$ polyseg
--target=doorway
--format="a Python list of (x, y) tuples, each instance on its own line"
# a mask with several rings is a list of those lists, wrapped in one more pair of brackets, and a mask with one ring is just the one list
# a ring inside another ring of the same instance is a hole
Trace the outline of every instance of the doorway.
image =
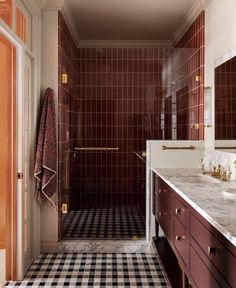
[(0, 148), (0, 181), (1, 185), (0, 196), (0, 248), (6, 251), (6, 279), (11, 280), (16, 278), (16, 233), (17, 229), (16, 220), (16, 184), (17, 179), (16, 156), (16, 79), (16, 47), (0, 33), (0, 61), (1, 65), (0, 72)]

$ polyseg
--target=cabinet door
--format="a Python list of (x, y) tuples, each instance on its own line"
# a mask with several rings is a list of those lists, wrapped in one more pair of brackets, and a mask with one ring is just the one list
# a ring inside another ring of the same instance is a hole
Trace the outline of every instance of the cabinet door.
[(167, 238), (169, 242), (172, 242), (172, 219), (170, 211), (166, 205), (159, 199), (159, 201), (156, 201), (156, 218), (160, 225)]
[(205, 264), (196, 252), (192, 246), (190, 246), (190, 263), (189, 268), (193, 287), (202, 288), (226, 288), (219, 285), (221, 284), (218, 283)]
[(189, 253), (189, 240), (187, 231), (183, 225), (175, 218), (174, 217), (173, 224), (173, 237), (174, 245), (177, 251), (178, 251), (179, 257), (183, 262), (186, 268), (188, 267)]
[(236, 282), (236, 275), (235, 271), (236, 267), (236, 260), (235, 255), (231, 254), (231, 252), (226, 249), (224, 245), (225, 241), (221, 243), (215, 236), (215, 234), (210, 232), (195, 216), (191, 214), (190, 229), (190, 233), (192, 237), (192, 241), (195, 241), (199, 247), (200, 247), (210, 263), (215, 266), (225, 279), (232, 285)]

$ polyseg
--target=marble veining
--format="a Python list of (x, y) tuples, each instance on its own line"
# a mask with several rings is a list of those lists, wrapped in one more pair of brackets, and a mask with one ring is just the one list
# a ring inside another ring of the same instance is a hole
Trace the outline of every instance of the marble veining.
[(73, 240), (71, 241), (69, 240), (65, 241), (62, 241), (59, 246), (59, 253), (149, 253), (151, 248), (149, 242), (145, 240), (139, 240), (135, 241), (127, 240), (129, 241), (117, 240), (79, 240), (81, 241)]
[(163, 169), (154, 168), (153, 171), (161, 178), (185, 200), (207, 220), (236, 247), (236, 181), (223, 182), (201, 174), (199, 169), (183, 169), (161, 168)]

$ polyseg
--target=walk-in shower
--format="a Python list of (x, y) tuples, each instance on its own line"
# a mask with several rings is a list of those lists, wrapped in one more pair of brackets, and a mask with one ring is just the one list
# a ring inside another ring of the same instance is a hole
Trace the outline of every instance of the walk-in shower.
[[(195, 73), (201, 74), (201, 55), (204, 50), (192, 48), (187, 49), (164, 47), (102, 48), (77, 48), (73, 41), (61, 13), (59, 19), (59, 74), (68, 72), (68, 84), (59, 82), (59, 207), (62, 211), (60, 219), (60, 235), (62, 239), (139, 239), (145, 237), (146, 215), (145, 173), (146, 169), (145, 156), (146, 140), (177, 139), (199, 139), (199, 133), (203, 130), (191, 129), (192, 125), (198, 122), (198, 116), (201, 99), (202, 83), (195, 81)], [(186, 94), (190, 100), (186, 101)]]

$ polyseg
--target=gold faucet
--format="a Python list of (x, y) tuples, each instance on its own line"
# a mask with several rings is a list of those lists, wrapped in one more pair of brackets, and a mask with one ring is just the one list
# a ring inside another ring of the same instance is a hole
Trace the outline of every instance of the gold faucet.
[(229, 181), (232, 173), (231, 171), (225, 170), (222, 175), (221, 180), (224, 181)]
[(222, 170), (221, 165), (216, 166), (218, 167), (214, 166), (213, 169), (212, 176), (216, 178), (221, 178)]

